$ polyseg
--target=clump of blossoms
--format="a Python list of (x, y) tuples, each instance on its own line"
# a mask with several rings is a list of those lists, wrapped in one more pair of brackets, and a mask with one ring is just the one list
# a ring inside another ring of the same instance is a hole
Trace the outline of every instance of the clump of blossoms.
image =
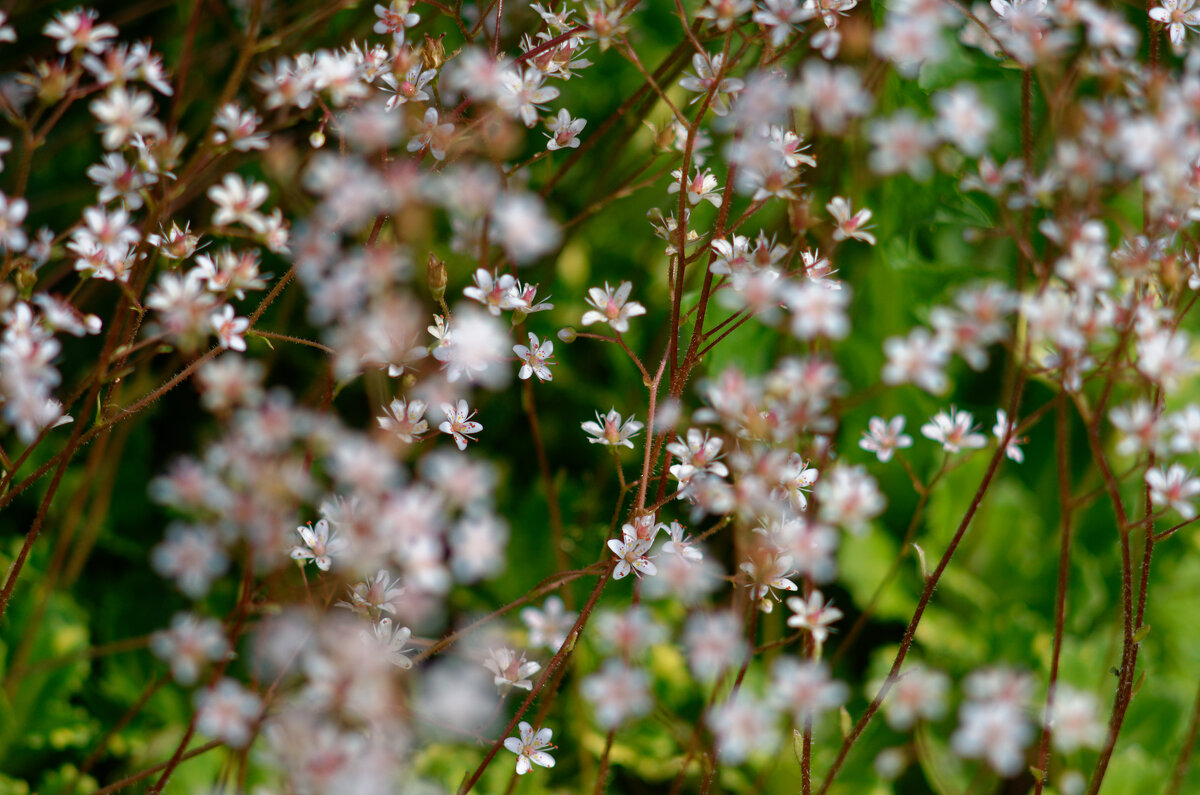
[[(15, 518), (0, 588), (6, 692), (42, 699), (45, 668), (96, 664), (104, 699), (123, 700), (120, 721), (62, 684), (55, 704), (13, 702), (13, 771), (54, 760), (19, 789), (167, 787), (189, 757), (226, 746), (220, 782), (297, 792), (500, 791), (533, 774), (545, 788), (826, 792), (872, 774), (956, 790), (1100, 791), (1110, 770), (1140, 764), (1142, 685), (1158, 704), (1181, 704), (1172, 676), (1145, 676), (1175, 654), (1172, 616), (1156, 606), (1190, 570), (1184, 538), (1200, 514), (1200, 410), (1193, 307), (1200, 284), (1200, 55), (1191, 0), (1138, 9), (1079, 2), (895, 3), (880, 10), (849, 0), (701, 0), (653, 9), (615, 0), (451, 4), (393, 0), (367, 5), (239, 3), (213, 23), (197, 9), (181, 32), (155, 19), (156, 46), (84, 6), (0, 16), (0, 37), (20, 70), (0, 77), (0, 372), (0, 508)], [(137, 595), (157, 630), (131, 642), (76, 597), (134, 586), (95, 574), (92, 551), (154, 570), (161, 595)], [(1173, 765), (1145, 775), (1186, 787), (1191, 735)], [(181, 719), (154, 700), (157, 687), (172, 687)], [(157, 474), (123, 493), (150, 458)], [(116, 653), (143, 654), (136, 675)]]

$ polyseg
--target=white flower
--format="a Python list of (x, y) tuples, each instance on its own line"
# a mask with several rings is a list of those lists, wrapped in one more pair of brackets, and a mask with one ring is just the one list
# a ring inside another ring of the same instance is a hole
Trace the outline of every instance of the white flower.
[(581, 693), (593, 705), (597, 721), (603, 728), (612, 729), (631, 717), (638, 717), (648, 713), (654, 703), (650, 695), (648, 677), (644, 671), (631, 667), (617, 659), (609, 659), (601, 670), (587, 677), (581, 683)]
[(94, 116), (100, 121), (103, 132), (102, 144), (107, 149), (117, 149), (138, 135), (159, 138), (165, 137), (166, 131), (162, 124), (152, 116), (153, 101), (150, 95), (135, 91), (131, 93), (120, 87), (113, 86), (104, 97), (94, 100), (89, 106)]
[(873, 417), (869, 420), (868, 431), (863, 433), (863, 437), (859, 442), (860, 448), (875, 453), (879, 461), (886, 463), (890, 460), (895, 450), (911, 447), (913, 442), (912, 437), (903, 433), (906, 419), (903, 415), (898, 415), (887, 421), (880, 417)]
[(156, 656), (170, 664), (171, 674), (175, 681), (186, 686), (196, 682), (200, 666), (209, 661), (219, 661), (229, 653), (229, 646), (220, 622), (210, 618), (202, 618), (190, 613), (178, 613), (172, 618), (170, 629), (154, 633), (150, 641), (150, 648)]
[(411, 669), (413, 663), (404, 653), (407, 642), (411, 636), (411, 630), (406, 627), (394, 626), (392, 619), (388, 617), (383, 617), (372, 624), (371, 636), (381, 647), (388, 662), (393, 665), (405, 670)]
[(632, 525), (623, 525), (621, 539), (608, 539), (607, 546), (619, 560), (613, 572), (613, 578), (619, 580), (627, 576), (631, 571), (635, 571), (639, 577), (643, 574), (652, 576), (658, 573), (655, 565), (647, 556), (653, 542), (653, 535), (649, 539), (640, 537)]
[(597, 410), (596, 415), (599, 422), (587, 421), (581, 424), (582, 429), (593, 437), (587, 440), (591, 443), (596, 443), (616, 447), (621, 446), (634, 447), (633, 442), (629, 440), (643, 428), (643, 423), (636, 421), (631, 417), (623, 422), (620, 414), (612, 409), (606, 414), (602, 416)]
[(258, 697), (232, 679), (224, 678), (211, 689), (198, 692), (195, 697), (197, 709), (196, 730), (220, 740), (233, 748), (243, 748), (251, 739), (251, 726), (261, 712), (261, 703)]
[(548, 728), (541, 728), (535, 733), (531, 725), (525, 721), (521, 721), (518, 726), (520, 736), (506, 738), (503, 747), (517, 755), (516, 772), (521, 775), (528, 773), (534, 764), (549, 768), (554, 767), (556, 761), (545, 749), (554, 749), (555, 746), (551, 744), (552, 730)]
[(1194, 29), (1200, 25), (1200, 11), (1193, 10), (1194, 0), (1162, 0), (1161, 6), (1150, 9), (1148, 13), (1151, 18), (1166, 26), (1173, 46), (1177, 52), (1181, 51), (1187, 29)]
[(1149, 486), (1151, 502), (1157, 507), (1162, 507), (1164, 503), (1176, 511), (1187, 521), (1197, 517), (1197, 509), (1190, 500), (1200, 492), (1200, 479), (1193, 477), (1190, 471), (1181, 464), (1173, 464), (1167, 469), (1159, 467), (1146, 471), (1145, 482)]
[(478, 441), (470, 434), (476, 434), (483, 430), (481, 423), (471, 420), (476, 412), (470, 409), (466, 400), (459, 399), (457, 405), (445, 404), (439, 405), (446, 420), (439, 425), (439, 431), (451, 435), (460, 450), (465, 450), (469, 441)]
[(851, 238), (863, 241), (870, 245), (876, 245), (876, 238), (868, 232), (866, 224), (872, 218), (872, 211), (865, 208), (860, 209), (857, 213), (851, 213), (851, 202), (843, 197), (835, 197), (827, 204), (826, 208), (834, 218), (836, 225), (833, 235), (835, 242)]
[(208, 188), (207, 195), (218, 207), (212, 218), (214, 226), (224, 226), (237, 222), (241, 222), (255, 232), (262, 232), (265, 227), (265, 218), (256, 210), (268, 198), (269, 190), (265, 184), (245, 181), (240, 175), (230, 173), (224, 176), (221, 185), (215, 185)]
[(902, 674), (897, 678), (884, 703), (885, 716), (889, 726), (899, 731), (908, 730), (919, 719), (937, 720), (944, 714), (946, 707), (946, 695), (949, 689), (949, 678), (939, 671), (916, 668)]
[(347, 546), (346, 541), (336, 535), (336, 530), (331, 532), (329, 521), (323, 518), (317, 521), (315, 525), (298, 526), (296, 530), (303, 542), (304, 546), (293, 546), (289, 556), (295, 560), (313, 560), (321, 571), (329, 571), (332, 565), (332, 556), (344, 550)]
[(584, 326), (599, 322), (608, 324), (618, 333), (628, 332), (628, 318), (646, 314), (646, 308), (639, 303), (627, 300), (632, 288), (632, 283), (624, 280), (615, 291), (606, 282), (604, 288), (591, 287), (586, 302), (594, 308), (584, 314), (581, 321)]
[(210, 315), (210, 322), (223, 348), (238, 351), (246, 351), (246, 344), (242, 334), (249, 328), (249, 322), (247, 318), (236, 317), (232, 306), (224, 304), (219, 312)]
[(888, 384), (913, 383), (927, 391), (936, 394), (945, 391), (948, 385), (944, 370), (949, 361), (949, 350), (940, 338), (936, 338), (925, 328), (915, 328), (907, 338), (893, 337), (884, 340), (884, 351), (888, 360), (882, 371), (882, 380)]
[(556, 653), (565, 641), (568, 633), (578, 617), (576, 612), (566, 611), (562, 599), (556, 595), (547, 598), (541, 610), (533, 607), (527, 607), (521, 610), (520, 617), (529, 629), (529, 645), (534, 646), (543, 646)]
[(785, 603), (794, 613), (786, 621), (788, 626), (807, 630), (811, 633), (818, 656), (831, 631), (828, 626), (843, 617), (843, 613), (833, 605), (832, 599), (827, 604), (821, 591), (814, 589), (806, 600), (799, 597), (789, 597)]
[(384, 410), (384, 415), (376, 418), (382, 429), (395, 433), (400, 440), (406, 443), (420, 440), (421, 436), (429, 430), (428, 422), (423, 418), (427, 405), (424, 401), (415, 399), (410, 401), (406, 401), (402, 399), (394, 399)]
[(557, 363), (549, 360), (553, 353), (553, 343), (548, 339), (539, 343), (538, 339), (533, 333), (528, 334), (529, 342), (529, 347), (522, 345), (514, 345), (513, 350), (523, 363), (518, 375), (521, 380), (528, 380), (531, 375), (536, 375), (540, 381), (552, 381), (552, 374), (548, 366)]
[(564, 148), (578, 148), (581, 142), (578, 136), (587, 124), (587, 119), (572, 119), (568, 111), (564, 108), (559, 110), (558, 114), (546, 122), (546, 128), (552, 133), (548, 137), (547, 150), (554, 151)]
[(944, 450), (955, 454), (964, 448), (982, 448), (988, 444), (985, 435), (973, 431), (973, 414), (965, 411), (958, 411), (952, 405), (948, 414), (942, 410), (921, 428), (922, 435), (943, 445)]

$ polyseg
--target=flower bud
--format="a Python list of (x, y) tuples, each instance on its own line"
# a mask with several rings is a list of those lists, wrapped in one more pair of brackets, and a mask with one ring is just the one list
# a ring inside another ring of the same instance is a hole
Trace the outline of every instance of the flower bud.
[(323, 130), (319, 130), (312, 133), (309, 138), (310, 145), (315, 149), (319, 149), (322, 148), (325, 142), (325, 136)]
[(444, 297), (448, 280), (445, 263), (436, 257), (436, 256), (430, 252), (427, 263), (427, 283), (432, 294), (435, 299), (439, 300)]
[(557, 332), (558, 339), (564, 343), (569, 344), (574, 342), (577, 338), (577, 334), (574, 328), (570, 327), (564, 327)]

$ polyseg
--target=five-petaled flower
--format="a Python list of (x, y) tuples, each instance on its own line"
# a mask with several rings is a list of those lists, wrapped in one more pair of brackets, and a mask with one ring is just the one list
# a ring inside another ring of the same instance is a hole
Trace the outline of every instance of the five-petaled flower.
[(1168, 468), (1159, 467), (1146, 471), (1145, 481), (1149, 489), (1150, 500), (1155, 506), (1160, 507), (1165, 504), (1176, 511), (1187, 521), (1197, 517), (1197, 508), (1190, 500), (1200, 493), (1200, 479), (1193, 477), (1191, 472), (1181, 464), (1173, 464)]
[(622, 529), (622, 539), (609, 539), (607, 545), (618, 559), (613, 575), (613, 579), (622, 579), (635, 570), (639, 576), (645, 574), (653, 576), (657, 573), (657, 567), (647, 556), (657, 532), (652, 533), (649, 538), (643, 538), (633, 525), (625, 524)]
[(833, 605), (833, 601), (825, 602), (821, 591), (814, 589), (806, 600), (799, 597), (791, 597), (787, 599), (787, 606), (795, 613), (787, 619), (787, 626), (807, 630), (812, 634), (816, 655), (820, 657), (820, 652), (831, 631), (828, 626), (843, 617), (843, 613)]
[(1194, 29), (1200, 25), (1200, 10), (1193, 10), (1194, 0), (1162, 0), (1161, 6), (1150, 9), (1148, 13), (1151, 18), (1167, 27), (1170, 40), (1174, 48), (1177, 52), (1181, 51), (1187, 29)]
[(615, 447), (621, 446), (634, 447), (631, 438), (637, 434), (644, 425), (631, 417), (623, 422), (620, 414), (612, 409), (605, 415), (601, 415), (597, 410), (596, 415), (599, 422), (587, 421), (581, 424), (582, 429), (595, 438), (589, 438), (589, 442)]
[(513, 346), (513, 352), (524, 362), (518, 374), (520, 379), (527, 380), (534, 374), (541, 381), (553, 380), (549, 365), (557, 364), (549, 358), (553, 355), (553, 343), (548, 339), (539, 343), (538, 338), (533, 333), (529, 333), (529, 346), (519, 345)]
[(895, 450), (912, 447), (912, 437), (903, 433), (906, 419), (903, 415), (899, 415), (887, 421), (880, 417), (873, 417), (869, 420), (868, 431), (863, 433), (863, 437), (859, 442), (859, 446), (863, 449), (876, 454), (878, 460), (885, 463), (890, 460)]
[(220, 344), (223, 348), (242, 352), (246, 350), (246, 343), (242, 336), (249, 326), (249, 322), (247, 318), (236, 317), (232, 306), (225, 304), (220, 311), (210, 316), (210, 322), (218, 338)]
[(328, 520), (323, 518), (315, 523), (297, 527), (296, 529), (304, 544), (293, 547), (289, 556), (295, 560), (313, 560), (322, 571), (329, 571), (332, 565), (332, 556), (343, 550), (347, 544), (344, 539), (337, 537), (336, 530), (331, 532)]
[(465, 400), (459, 399), (456, 406), (443, 403), (440, 407), (447, 420), (438, 425), (441, 432), (451, 435), (460, 450), (465, 450), (469, 441), (477, 441), (469, 434), (476, 434), (483, 430), (482, 424), (471, 419), (475, 413), (469, 407)]
[(617, 333), (628, 332), (628, 318), (646, 314), (646, 308), (637, 302), (627, 300), (632, 288), (632, 283), (624, 280), (615, 291), (606, 282), (604, 288), (595, 287), (590, 288), (586, 303), (595, 308), (584, 313), (581, 323), (586, 326), (599, 322), (609, 324)]
[(552, 730), (548, 728), (542, 728), (535, 732), (529, 723), (522, 721), (518, 724), (520, 737), (508, 737), (504, 742), (504, 747), (517, 755), (516, 771), (520, 776), (529, 772), (534, 764), (549, 768), (555, 766), (555, 760), (545, 749), (553, 749), (557, 746), (551, 745)]
[(945, 451), (955, 454), (964, 448), (983, 448), (987, 443), (986, 437), (982, 434), (974, 432), (973, 416), (970, 412), (958, 411), (952, 405), (949, 412), (939, 412), (921, 428), (921, 433), (931, 440), (941, 443)]

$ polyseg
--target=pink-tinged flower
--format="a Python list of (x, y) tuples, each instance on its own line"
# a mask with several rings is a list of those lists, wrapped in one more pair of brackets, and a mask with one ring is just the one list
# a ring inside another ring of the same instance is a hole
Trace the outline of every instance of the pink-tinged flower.
[(380, 569), (373, 578), (365, 579), (354, 585), (349, 587), (350, 601), (340, 601), (334, 606), (346, 608), (366, 617), (387, 613), (394, 614), (405, 589), (400, 584), (400, 578), (393, 578), (387, 569)]
[(480, 267), (473, 276), (473, 284), (463, 289), (464, 295), (486, 306), (492, 315), (499, 316), (503, 310), (517, 309), (523, 305), (521, 294), (517, 290), (517, 280), (510, 274), (495, 275)]
[(43, 34), (57, 40), (56, 48), (62, 53), (69, 53), (81, 47), (92, 53), (102, 53), (109, 45), (107, 40), (118, 36), (118, 29), (109, 23), (95, 24), (99, 14), (91, 9), (77, 8), (69, 12), (61, 12), (43, 28)]
[(376, 418), (382, 429), (395, 433), (400, 440), (406, 443), (411, 443), (415, 440), (419, 441), (422, 435), (428, 432), (429, 428), (428, 422), (423, 418), (427, 406), (425, 401), (417, 400), (406, 401), (402, 399), (394, 399), (384, 410), (384, 415)]
[(803, 661), (782, 657), (775, 662), (772, 671), (772, 683), (769, 691), (783, 709), (787, 710), (797, 724), (802, 724), (844, 703), (849, 694), (849, 689), (843, 682), (832, 680), (825, 663), (813, 661)]
[(635, 420), (631, 417), (623, 422), (620, 414), (612, 409), (606, 414), (602, 416), (597, 410), (596, 415), (599, 422), (587, 421), (581, 424), (582, 429), (593, 437), (587, 441), (613, 447), (626, 446), (633, 449), (633, 442), (629, 440), (643, 428), (643, 424)]
[(691, 536), (686, 535), (686, 528), (677, 521), (672, 521), (668, 528), (670, 539), (661, 546), (661, 552), (677, 557), (688, 564), (701, 563), (704, 559), (703, 553)]
[(716, 741), (716, 749), (719, 760), (730, 765), (738, 765), (754, 754), (767, 755), (775, 752), (781, 736), (777, 729), (778, 717), (773, 705), (766, 700), (751, 695), (745, 690), (741, 690), (713, 707), (707, 721)]
[(600, 671), (589, 676), (581, 682), (581, 693), (593, 705), (597, 721), (602, 727), (610, 729), (619, 725), (629, 718), (642, 716), (648, 713), (654, 704), (650, 694), (648, 677), (644, 671), (630, 667), (619, 659), (609, 659)]
[(460, 450), (465, 450), (469, 441), (478, 441), (470, 434), (476, 434), (483, 430), (483, 426), (478, 422), (471, 420), (476, 412), (471, 410), (465, 400), (459, 399), (456, 406), (443, 403), (440, 407), (447, 420), (438, 425), (441, 432), (451, 435)]
[(257, 209), (268, 198), (269, 190), (265, 184), (244, 180), (240, 175), (230, 173), (224, 176), (221, 185), (214, 185), (208, 189), (207, 196), (218, 206), (212, 220), (214, 226), (225, 226), (239, 221), (255, 232), (261, 232), (264, 228), (264, 219)]
[(503, 692), (511, 688), (524, 689), (528, 691), (532, 690), (532, 681), (529, 677), (541, 670), (541, 666), (538, 662), (526, 661), (524, 653), (518, 654), (513, 650), (501, 647), (490, 650), (488, 658), (482, 663), (493, 675), (494, 685)]
[(527, 607), (521, 610), (520, 617), (529, 630), (529, 644), (534, 647), (543, 646), (553, 652), (557, 652), (565, 641), (568, 633), (578, 617), (578, 613), (565, 610), (564, 602), (557, 596), (552, 596), (546, 599), (542, 609)]
[(1164, 503), (1177, 512), (1187, 521), (1197, 517), (1197, 510), (1190, 500), (1200, 492), (1200, 479), (1193, 477), (1190, 471), (1180, 464), (1173, 464), (1168, 468), (1158, 467), (1145, 472), (1145, 482), (1149, 486), (1151, 503), (1158, 507), (1163, 507)]
[(876, 238), (868, 232), (866, 224), (872, 218), (872, 211), (865, 208), (860, 209), (857, 213), (851, 213), (851, 202), (843, 197), (835, 197), (827, 204), (826, 208), (834, 218), (836, 225), (833, 235), (835, 242), (851, 238), (863, 241), (870, 245), (876, 245)]
[(538, 338), (530, 332), (529, 337), (529, 347), (522, 345), (515, 345), (512, 350), (524, 362), (517, 376), (523, 380), (528, 380), (531, 375), (536, 375), (540, 381), (552, 381), (552, 374), (548, 366), (556, 364), (556, 362), (549, 360), (553, 353), (553, 343), (548, 339), (539, 343)]
[(604, 288), (595, 287), (590, 288), (586, 303), (595, 308), (584, 313), (581, 323), (586, 326), (599, 322), (608, 324), (618, 333), (628, 332), (628, 318), (646, 314), (646, 308), (639, 303), (627, 300), (632, 288), (632, 283), (624, 280), (615, 291), (606, 282)]
[(412, 2), (408, 0), (393, 0), (387, 7), (377, 3), (374, 7), (374, 12), (379, 19), (374, 26), (374, 32), (381, 35), (391, 33), (396, 44), (402, 44), (405, 40), (406, 30), (418, 24), (420, 20), (419, 15), (411, 11)]
[(875, 453), (880, 462), (889, 462), (896, 449), (904, 449), (912, 446), (912, 437), (903, 433), (906, 419), (903, 415), (899, 415), (887, 421), (880, 417), (872, 417), (869, 421), (869, 430), (863, 434), (863, 438), (859, 441), (859, 445), (862, 449)]
[(897, 678), (884, 703), (885, 716), (889, 726), (899, 731), (907, 731), (918, 719), (937, 720), (944, 715), (946, 708), (946, 696), (949, 689), (949, 678), (942, 672), (920, 668), (916, 668), (903, 673)]
[(117, 149), (139, 135), (161, 139), (165, 136), (165, 128), (153, 115), (153, 101), (150, 95), (136, 91), (132, 92), (113, 86), (104, 96), (93, 101), (89, 106), (93, 114), (99, 121), (103, 132), (102, 143), (106, 149)]
[(169, 630), (156, 632), (150, 639), (151, 652), (171, 666), (171, 673), (175, 681), (186, 686), (195, 683), (198, 678), (200, 667), (207, 662), (222, 660), (229, 652), (229, 646), (220, 622), (210, 618), (202, 618), (190, 613), (177, 613), (173, 618)]
[(792, 557), (765, 546), (758, 546), (752, 552), (749, 560), (740, 564), (739, 569), (745, 576), (745, 586), (751, 590), (751, 598), (758, 603), (762, 612), (769, 613), (773, 611), (774, 603), (778, 598), (775, 594), (775, 590), (796, 591), (798, 586), (788, 578), (796, 574), (792, 561)]
[(623, 579), (632, 571), (636, 571), (639, 577), (643, 574), (654, 576), (657, 572), (656, 566), (647, 556), (657, 532), (647, 538), (642, 538), (633, 526), (627, 524), (622, 527), (622, 539), (610, 539), (606, 544), (618, 559), (613, 575), (614, 579)]
[(246, 344), (242, 335), (249, 328), (249, 322), (247, 318), (236, 317), (232, 306), (225, 304), (219, 312), (210, 315), (210, 322), (223, 348), (241, 352), (246, 350)]
[(685, 72), (685, 77), (679, 81), (679, 85), (687, 91), (696, 92), (697, 96), (692, 99), (690, 104), (699, 101), (712, 91), (712, 97), (709, 107), (716, 116), (726, 116), (731, 108), (730, 99), (745, 87), (745, 83), (737, 78), (727, 77), (720, 79), (724, 63), (724, 54), (709, 57), (707, 53), (694, 53), (692, 63), (695, 75)]
[(834, 606), (832, 600), (826, 603), (821, 591), (813, 589), (807, 600), (797, 597), (791, 597), (786, 600), (787, 605), (794, 613), (787, 620), (787, 626), (809, 631), (812, 635), (816, 651), (816, 657), (820, 657), (820, 652), (831, 631), (829, 625), (842, 618), (844, 613)]
[(181, 592), (193, 599), (200, 599), (208, 593), (212, 581), (224, 573), (228, 566), (228, 558), (219, 543), (215, 533), (207, 528), (173, 524), (167, 528), (165, 540), (153, 549), (151, 556), (151, 565), (160, 575), (174, 579)]
[(1075, 689), (1069, 685), (1060, 683), (1055, 686), (1050, 726), (1053, 741), (1056, 748), (1064, 753), (1071, 753), (1082, 747), (1098, 749), (1103, 745), (1107, 736), (1107, 727), (1098, 714), (1097, 698), (1091, 693)]
[(722, 202), (722, 196), (717, 177), (708, 169), (700, 169), (695, 176), (689, 179), (685, 179), (682, 169), (677, 169), (671, 172), (672, 181), (667, 188), (668, 195), (679, 193), (682, 184), (686, 192), (687, 203), (691, 206), (695, 206), (701, 201), (707, 201), (716, 207), (720, 207)]
[(290, 557), (295, 560), (312, 560), (323, 571), (329, 571), (332, 566), (333, 556), (344, 550), (347, 545), (345, 539), (338, 537), (335, 530), (331, 532), (329, 521), (323, 518), (312, 524), (297, 527), (296, 530), (303, 542), (304, 546), (296, 545), (290, 550)]
[(432, 96), (425, 89), (437, 74), (436, 70), (430, 69), (423, 69), (423, 64), (419, 61), (413, 65), (402, 79), (398, 78), (391, 72), (387, 72), (382, 75), (382, 79), (385, 85), (383, 91), (394, 94), (385, 105), (386, 110), (392, 110), (396, 107), (411, 101), (420, 102), (429, 100)]
[(256, 131), (262, 120), (254, 110), (244, 110), (236, 103), (229, 103), (222, 107), (214, 117), (213, 126), (217, 128), (213, 135), (213, 142), (219, 146), (229, 144), (235, 151), (246, 152), (254, 150), (264, 150), (268, 148), (268, 136)]
[(1200, 11), (1193, 10), (1194, 0), (1162, 0), (1161, 6), (1150, 9), (1148, 13), (1151, 18), (1166, 26), (1173, 46), (1177, 51), (1181, 51), (1187, 29), (1195, 29), (1200, 23)]
[(510, 737), (504, 740), (504, 747), (517, 755), (516, 771), (520, 776), (528, 773), (532, 768), (533, 764), (548, 768), (554, 767), (556, 761), (545, 749), (553, 749), (557, 747), (551, 744), (552, 730), (548, 728), (541, 728), (535, 733), (531, 725), (522, 720), (518, 725), (519, 737)]
[(935, 338), (926, 328), (916, 328), (906, 338), (892, 337), (885, 340), (884, 351), (888, 360), (882, 371), (882, 380), (889, 385), (911, 382), (931, 393), (943, 393), (948, 385), (944, 370), (949, 360), (950, 352), (943, 339)]
[(587, 124), (587, 119), (572, 119), (568, 111), (564, 108), (559, 110), (558, 114), (547, 121), (545, 126), (551, 134), (547, 143), (547, 150), (554, 151), (565, 148), (578, 148), (581, 142), (578, 136)]
[(515, 68), (506, 69), (501, 78), (501, 88), (497, 103), (501, 109), (522, 121), (526, 127), (532, 128), (536, 124), (538, 111), (542, 109), (544, 104), (557, 98), (560, 92), (558, 88), (543, 86), (547, 76), (533, 66), (522, 71)]
[(937, 414), (921, 428), (921, 433), (928, 438), (943, 445), (944, 450), (951, 453), (956, 453), (964, 448), (973, 449), (985, 447), (987, 443), (986, 437), (982, 434), (974, 432), (973, 423), (973, 416), (970, 412), (958, 411), (952, 406), (948, 414), (944, 411)]
[(666, 446), (667, 451), (678, 459), (679, 463), (671, 465), (669, 469), (670, 475), (681, 483), (681, 493), (695, 475), (706, 473), (725, 478), (728, 474), (728, 468), (719, 460), (723, 439), (719, 437), (709, 437), (708, 433), (698, 428), (692, 428), (687, 431), (686, 441), (682, 436)]
[(447, 150), (453, 141), (455, 127), (452, 123), (440, 123), (437, 108), (429, 107), (425, 113), (418, 134), (407, 143), (406, 148), (408, 152), (418, 152), (427, 148), (434, 158), (440, 161), (445, 159)]
[(215, 738), (234, 748), (241, 748), (247, 745), (252, 738), (251, 728), (261, 712), (261, 703), (258, 697), (233, 680), (226, 677), (209, 690), (197, 692), (195, 699), (197, 708), (196, 731)]

